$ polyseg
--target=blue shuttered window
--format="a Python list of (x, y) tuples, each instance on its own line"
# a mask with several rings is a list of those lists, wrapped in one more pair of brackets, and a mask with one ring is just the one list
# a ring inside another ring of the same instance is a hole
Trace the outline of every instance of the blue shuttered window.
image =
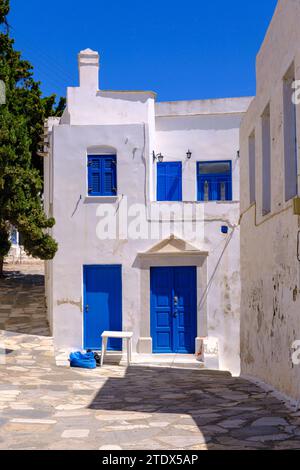
[(116, 164), (117, 162), (116, 155), (88, 155), (88, 195), (93, 196), (113, 196), (117, 194)]
[(157, 164), (157, 201), (182, 201), (182, 162), (164, 162)]
[(214, 161), (210, 162), (197, 162), (197, 175), (198, 197), (198, 201), (232, 201), (232, 166), (231, 161)]

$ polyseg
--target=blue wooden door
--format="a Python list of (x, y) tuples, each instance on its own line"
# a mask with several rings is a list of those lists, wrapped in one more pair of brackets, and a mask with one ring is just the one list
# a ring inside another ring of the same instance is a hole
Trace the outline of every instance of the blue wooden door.
[(182, 201), (182, 162), (163, 162), (157, 164), (157, 201)]
[[(117, 265), (95, 265), (91, 266), (84, 266), (84, 349), (101, 350), (101, 335), (104, 330), (116, 331), (122, 331), (122, 273), (121, 266)], [(108, 350), (122, 350), (122, 340), (118, 339), (110, 339), (108, 342)]]
[(196, 280), (196, 267), (158, 267), (156, 268), (151, 268), (151, 333), (154, 353), (195, 353), (195, 340), (197, 331)]
[(151, 333), (153, 344), (153, 352), (169, 353), (173, 351), (173, 326), (172, 289), (173, 280), (172, 269), (167, 267), (161, 268), (151, 268)]

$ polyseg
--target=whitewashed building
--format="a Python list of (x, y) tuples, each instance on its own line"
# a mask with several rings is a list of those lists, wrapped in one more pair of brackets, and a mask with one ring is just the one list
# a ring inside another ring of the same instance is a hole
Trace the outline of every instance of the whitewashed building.
[(31, 256), (27, 254), (22, 243), (22, 236), (15, 227), (11, 227), (10, 233), (10, 237), (9, 237), (11, 245), (10, 249), (5, 259), (5, 263), (12, 264), (21, 264), (36, 263), (36, 259)]
[(300, 332), (300, 180), (299, 176), (300, 160), (300, 108), (299, 104), (300, 72), (300, 0), (280, 0), (257, 58), (257, 94), (242, 122), (241, 129), (241, 274), (242, 285), (241, 306), (241, 341), (242, 373), (256, 378), (294, 399), (300, 399), (300, 355), (295, 349), (299, 348)]
[[(239, 172), (239, 130), (242, 117), (249, 105), (250, 99), (244, 98), (198, 101), (156, 102), (156, 94), (150, 91), (99, 91), (99, 54), (88, 49), (79, 54), (80, 87), (67, 88), (67, 108), (61, 119), (51, 118), (48, 122), (49, 158), (45, 158), (45, 211), (57, 220), (52, 232), (60, 247), (53, 261), (47, 263), (46, 286), (49, 319), (57, 348), (78, 349), (99, 349), (101, 330), (133, 330), (133, 350), (139, 354), (201, 353), (203, 338), (209, 346), (218, 350), (220, 368), (238, 374), (240, 369), (240, 351), (239, 312), (240, 307)], [(121, 349), (119, 341), (110, 341), (110, 349)]]

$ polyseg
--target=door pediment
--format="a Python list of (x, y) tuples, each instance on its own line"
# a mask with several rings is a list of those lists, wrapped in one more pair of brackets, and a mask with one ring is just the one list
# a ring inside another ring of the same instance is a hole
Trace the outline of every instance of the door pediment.
[(140, 256), (171, 255), (186, 255), (207, 256), (208, 252), (200, 249), (196, 247), (188, 242), (175, 236), (176, 235), (172, 235), (166, 239), (161, 241), (155, 245), (145, 252), (139, 254)]

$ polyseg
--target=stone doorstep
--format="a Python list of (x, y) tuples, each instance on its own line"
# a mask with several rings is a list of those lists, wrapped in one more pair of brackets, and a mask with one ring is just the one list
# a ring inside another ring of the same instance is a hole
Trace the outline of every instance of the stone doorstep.
[(191, 354), (147, 354), (133, 353), (133, 361), (137, 363), (146, 363), (148, 362), (153, 363), (157, 362), (158, 363), (174, 362), (175, 363), (197, 364), (200, 363), (195, 357), (195, 355)]
[[(204, 364), (196, 359), (194, 355), (172, 354), (143, 354), (133, 353), (131, 365), (139, 365), (177, 367), (188, 367), (200, 369), (204, 369)], [(108, 352), (105, 356), (104, 361), (104, 365), (114, 365), (127, 366), (127, 352), (120, 353), (118, 352)], [(73, 351), (60, 349), (55, 352), (55, 361), (57, 366), (64, 367), (69, 367), (69, 354)]]

